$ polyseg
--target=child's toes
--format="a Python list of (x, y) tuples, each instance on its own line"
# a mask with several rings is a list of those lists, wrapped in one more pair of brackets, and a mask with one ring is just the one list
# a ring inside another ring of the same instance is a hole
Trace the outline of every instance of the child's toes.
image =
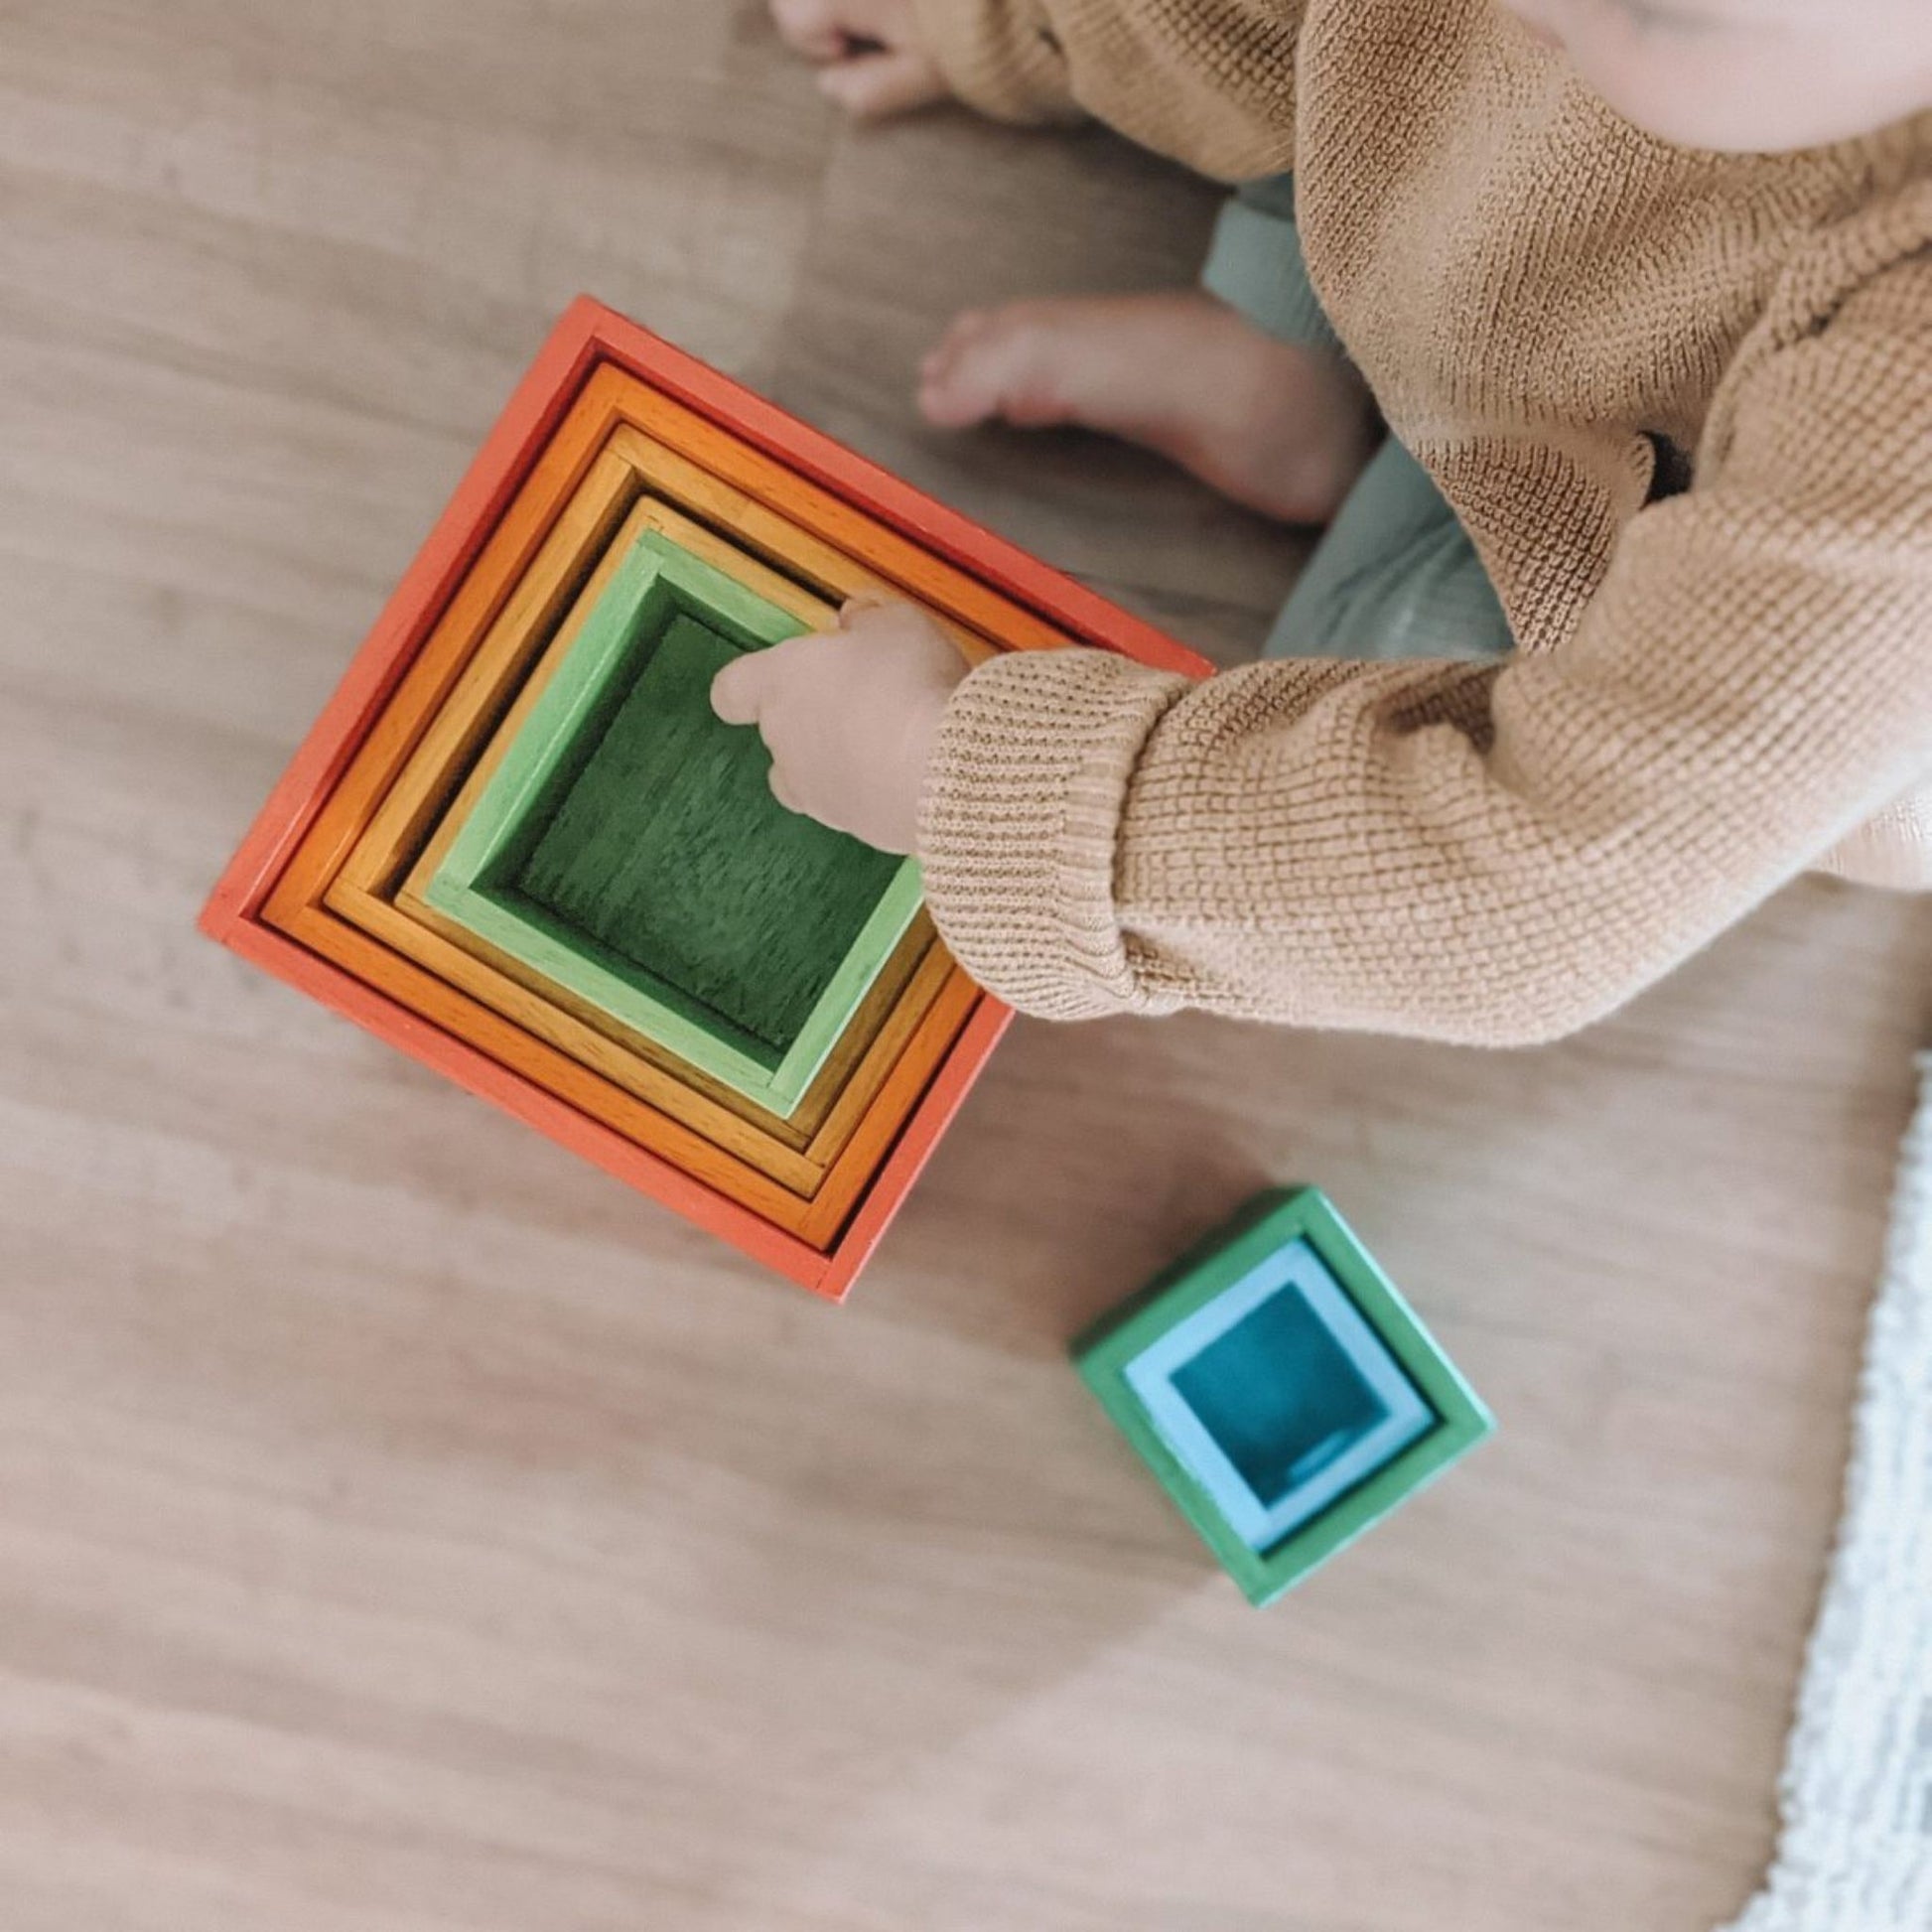
[(920, 365), (922, 375), (946, 366), (963, 346), (983, 335), (988, 319), (983, 311), (965, 311), (954, 318), (939, 341), (923, 357)]
[(926, 420), (941, 428), (966, 428), (998, 417), (1029, 426), (1060, 419), (1064, 412), (1051, 378), (1048, 333), (1030, 317), (1017, 314), (962, 318), (922, 368), (918, 401)]
[(977, 353), (974, 344), (955, 327), (919, 365), (918, 405), (926, 419), (939, 427), (964, 428), (984, 420), (997, 411), (998, 395), (984, 357)]
[(974, 426), (1001, 413), (1002, 383), (998, 360), (969, 345), (954, 345), (935, 352), (921, 371), (917, 400), (921, 413), (936, 427), (956, 429)]

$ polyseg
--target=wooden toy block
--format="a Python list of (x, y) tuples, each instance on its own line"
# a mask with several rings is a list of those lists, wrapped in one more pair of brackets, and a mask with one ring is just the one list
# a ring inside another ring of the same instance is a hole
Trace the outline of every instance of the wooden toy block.
[[(625, 556), (638, 536), (653, 531), (738, 581), (761, 599), (789, 613), (806, 629), (829, 629), (837, 620), (837, 608), (658, 497), (638, 497), (570, 618), (522, 677), (506, 714), (478, 758), (395, 894), (398, 901), (414, 909), (422, 904), (429, 879), (441, 868), (463, 820), (467, 818)], [(378, 827), (399, 807), (406, 821), (412, 811), (410, 785), (420, 787), (417, 796), (444, 797), (455, 766), (453, 759), (434, 766), (425, 758), (427, 739), (400, 776), (368, 832), (345, 864), (343, 875), (370, 890), (381, 890), (391, 871), (391, 838), (375, 841)], [(430, 736), (460, 724), (464, 693), (461, 688), (438, 718)], [(486, 690), (480, 695), (486, 704), (497, 700)]]
[[(421, 894), (560, 660), (580, 633), (636, 537), (655, 529), (706, 555), (809, 625), (830, 621), (831, 607), (651, 497), (635, 500), (564, 621), (545, 639), (542, 599), (526, 596), (485, 633), (446, 703), (437, 710), (362, 832), (323, 891), (330, 909), (679, 1120), (754, 1162), (807, 1194), (845, 1142), (814, 1143), (892, 1010), (889, 1000), (870, 999), (794, 1116), (784, 1121), (556, 987), (544, 985), (527, 969), (427, 905)], [(628, 496), (631, 474), (608, 448), (580, 486), (576, 502), (531, 566), (524, 587), (574, 577), (586, 562), (573, 537), (601, 529), (606, 507)], [(903, 989), (934, 935), (921, 917), (881, 979)], [(783, 1162), (783, 1149), (810, 1148), (816, 1167), (795, 1172)], [(499, 714), (494, 734), (465, 773), (465, 755)], [(718, 1107), (751, 1125), (747, 1134), (717, 1114)], [(474, 955), (475, 964), (451, 952), (453, 945)]]
[[(823, 1249), (835, 1243), (977, 1002), (978, 993), (950, 961), (920, 970), (907, 991), (918, 1002), (916, 1031), (892, 1026), (869, 1056), (872, 1106), (862, 1107), (867, 1089), (837, 1097), (836, 1112), (801, 1160), (760, 1132), (756, 1123), (735, 1123), (671, 1078), (657, 1105), (644, 1104), (593, 1071), (606, 1062), (596, 1049), (579, 1065), (531, 1036), (511, 1003), (510, 1025), (458, 997), (468, 965), (424, 975), (409, 963), (424, 947), (384, 925), (395, 910), (369, 897), (352, 908), (361, 926), (402, 941), (403, 958), (366, 943), (360, 931), (333, 916), (337, 905), (308, 903), (302, 878), (306, 841), (264, 908), (264, 919), (408, 1008), (651, 1154), (660, 1156), (786, 1234)], [(497, 642), (536, 635), (554, 621), (561, 598), (580, 573), (584, 550), (597, 541), (629, 489), (624, 467), (593, 463), (563, 504), (514, 595), (501, 602), (486, 637)], [(391, 746), (406, 741), (401, 692), (379, 719)], [(554, 486), (562, 492), (576, 469), (559, 463)], [(428, 720), (433, 731), (446, 723), (445, 707)], [(903, 1042), (898, 1059), (885, 1058)]]
[[(441, 788), (453, 766), (466, 757), (521, 666), (533, 598), (526, 596), (490, 630), (445, 706), (428, 723), (415, 752), (324, 892), (332, 909), (614, 1078), (632, 1092), (763, 1166), (770, 1149), (757, 1135), (746, 1141), (648, 1076), (623, 1053), (613, 1055), (503, 983), (508, 978), (560, 1005), (646, 1060), (656, 1060), (699, 1095), (744, 1113), (754, 1126), (800, 1147), (809, 1139), (709, 1078), (556, 985), (542, 985), (512, 960), (395, 885), (395, 854), (418, 844), (447, 795)], [(665, 488), (714, 515), (752, 517), (763, 550), (810, 574), (840, 595), (894, 590), (892, 581), (857, 564), (625, 423), (611, 437), (583, 487), (606, 502), (626, 500), (629, 486)], [(830, 607), (661, 500), (646, 495), (631, 504), (628, 527), (658, 528), (731, 569), (764, 596), (817, 625), (828, 621)], [(734, 473), (772, 489), (775, 468), (749, 451), (736, 452), (697, 418), (668, 408), (634, 384), (632, 396), (656, 403), (666, 429), (711, 448)], [(271, 917), (316, 892), (317, 881), (309, 847), (298, 852)], [(473, 953), (490, 970), (472, 973), (392, 915), (391, 897), (417, 922)], [(889, 539), (820, 504), (819, 511), (894, 565), (904, 566)], [(816, 1132), (821, 1110), (842, 1087), (823, 1076), (791, 1119)], [(867, 1047), (863, 1035), (842, 1036), (827, 1072), (856, 1063)], [(986, 613), (954, 577), (933, 578), (939, 594)], [(1021, 621), (1014, 624), (1017, 641), (1036, 648), (1053, 634)], [(970, 656), (984, 656), (991, 647), (955, 623), (948, 626)], [(807, 1185), (774, 1153), (772, 1171), (793, 1185)], [(580, 514), (566, 522), (588, 533), (592, 517)], [(608, 404), (592, 385), (585, 403)], [(634, 486), (621, 474), (626, 461), (637, 474)], [(916, 1035), (914, 1047), (940, 1043)]]
[[(662, 1046), (563, 987), (545, 982), (517, 960), (438, 911), (426, 898), (429, 882), (441, 868), (460, 828), (476, 805), (630, 544), (645, 531), (656, 531), (817, 630), (835, 622), (835, 608), (655, 496), (639, 498), (571, 618), (524, 678), (506, 715), (467, 775), (406, 877), (393, 890), (394, 905), (600, 1035), (597, 1045), (584, 1040), (580, 1030), (545, 1031), (553, 1042), (592, 1061), (642, 1098), (665, 1102), (651, 1069), (662, 1067), (791, 1149), (809, 1149), (821, 1172), (845, 1145), (845, 1138), (826, 1141), (822, 1132), (836, 1112), (848, 1135), (860, 1112), (848, 1103), (861, 1091), (867, 1104), (878, 1087), (864, 1085), (877, 1059), (871, 1046), (883, 1028), (897, 1027), (903, 1047), (943, 977), (922, 976), (925, 1004), (909, 1015), (898, 1004), (936, 937), (923, 913), (917, 916), (796, 1111), (783, 1120), (665, 1053)], [(447, 790), (451, 768), (436, 763), (428, 741), (418, 751), (330, 891), (330, 901), (354, 919), (353, 898), (358, 888), (381, 893), (388, 884), (393, 856), (382, 841), (383, 820), (398, 803), (408, 816), (406, 793), (413, 782), (436, 796)], [(463, 696), (460, 691), (436, 722), (439, 730), (453, 723)], [(631, 1056), (647, 1061), (646, 1085), (632, 1084)], [(746, 1157), (762, 1166), (767, 1155), (753, 1139)], [(471, 989), (490, 999), (487, 975)], [(815, 1181), (785, 1180), (809, 1194)], [(787, 1170), (774, 1165), (766, 1170), (783, 1180)], [(604, 1040), (625, 1050), (606, 1054)]]
[[(843, 1223), (881, 1151), (890, 1145), (958, 1032), (978, 993), (918, 916), (790, 1122), (782, 1121), (641, 1039), (550, 988), (548, 996), (520, 966), (412, 898), (406, 881), (392, 903), (384, 896), (409, 850), (391, 851), (390, 841), (414, 837), (459, 776), (461, 753), (480, 719), (494, 714), (535, 638), (499, 621), (445, 706), (436, 714), (369, 825), (326, 890), (326, 907), (450, 985), (467, 992), (536, 1038), (499, 1034), (489, 1047), (538, 1083), (555, 1082), (557, 1062), (538, 1043), (545, 1041), (603, 1078), (576, 1089), (572, 1097), (598, 1118), (653, 1147), (654, 1114), (610, 1103), (606, 1080), (694, 1131), (807, 1202), (799, 1230), (815, 1240)], [(456, 825), (544, 686), (546, 674), (589, 617), (634, 536), (659, 528), (685, 544), (705, 540), (763, 596), (782, 598), (805, 621), (829, 619), (830, 608), (648, 498), (636, 502), (567, 618), (517, 691), (509, 710), (417, 861), (415, 877), (446, 853)], [(539, 553), (525, 584), (542, 574), (570, 575), (582, 562), (566, 540)], [(311, 937), (325, 949), (342, 936), (326, 922), (304, 914)], [(595, 500), (610, 489), (599, 463), (579, 490)], [(726, 1165), (716, 1172), (719, 1186), (732, 1188), (738, 1171)], [(568, 519), (576, 529), (596, 527), (594, 512)]]
[[(423, 966), (443, 988), (429, 1014), (469, 1042), (642, 1147), (697, 1169), (709, 1183), (808, 1242), (827, 1246), (839, 1234), (970, 1015), (979, 994), (919, 921), (881, 983), (881, 999), (861, 1012), (797, 1116), (801, 1134), (736, 1095), (693, 1091), (703, 1076), (652, 1066), (463, 951), (377, 896), (397, 859), (363, 852), (386, 823), (404, 834), (427, 819), (451, 774), (417, 769), (421, 760), (455, 759), (501, 692), (467, 678), (439, 711), (339, 877), (326, 884), (326, 908), (294, 903), (284, 914), (303, 941), (418, 1010), (427, 983), (402, 962)], [(569, 581), (582, 564), (573, 533), (601, 529), (615, 480), (594, 464), (568, 512), (526, 576), (522, 594), (486, 635), (485, 644), (510, 659), (522, 617), (550, 609), (542, 581)], [(561, 642), (593, 606), (621, 556), (606, 554), (557, 636)], [(478, 1024), (477, 1009), (449, 997), (450, 987), (481, 997), (510, 1025)], [(617, 541), (665, 517), (640, 501)], [(373, 936), (403, 958), (370, 950), (342, 920)], [(373, 892), (346, 883), (358, 860)], [(709, 1156), (684, 1127), (712, 1142)], [(409, 796), (400, 796), (412, 775), (423, 780)]]
[[(627, 426), (704, 465), (692, 443), (721, 439), (720, 477), (786, 521), (1000, 647), (1038, 648), (1069, 642), (1116, 650), (1164, 670), (1202, 676), (1206, 663), (1163, 634), (598, 304), (583, 300), (564, 318), (210, 896), (202, 926), (232, 949), (803, 1286), (836, 1301), (850, 1290), (1011, 1018), (988, 996), (972, 998), (954, 1038), (836, 1230), (810, 1240), (713, 1182), (728, 1156), (329, 911), (322, 897), (483, 634), (513, 595), (571, 493), (616, 432)], [(655, 1146), (599, 1118), (579, 1100), (628, 1104)], [(559, 1084), (547, 1086), (511, 1062), (523, 1050), (551, 1054)]]
[[(634, 508), (642, 529), (655, 533), (741, 583), (755, 595), (794, 616), (807, 630), (825, 630), (837, 625), (838, 605), (806, 588), (797, 578), (778, 569), (693, 515), (686, 514), (659, 493), (642, 495)], [(641, 479), (648, 474), (638, 463), (639, 452), (648, 452), (648, 442), (625, 429), (613, 438), (613, 452), (632, 463)], [(665, 466), (694, 469), (665, 451)], [(984, 656), (992, 649), (975, 638), (972, 645)]]
[(1491, 1417), (1324, 1195), (1307, 1187), (1267, 1192), (1074, 1345), (1077, 1368), (1114, 1421), (1252, 1602), (1269, 1603), (1414, 1493), (1493, 1430)]
[(735, 655), (799, 633), (798, 621), (655, 532), (641, 536), (456, 836), (424, 896), (433, 907), (724, 1083), (787, 1115), (803, 1097), (919, 909), (917, 865), (878, 853), (778, 806), (768, 787), (769, 760), (755, 733), (721, 725), (709, 705), (710, 681)]

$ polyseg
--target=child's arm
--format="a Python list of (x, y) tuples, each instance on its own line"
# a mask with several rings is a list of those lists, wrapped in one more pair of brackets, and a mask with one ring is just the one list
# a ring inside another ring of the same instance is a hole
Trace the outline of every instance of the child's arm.
[(1494, 667), (1321, 663), (1257, 666), (1190, 688), (1085, 652), (1002, 660), (974, 675), (948, 708), (927, 795), (924, 860), (938, 922), (971, 971), (1022, 1007), (1064, 1017), (1192, 1006), (1303, 1024), (1380, 1029), (1496, 1044), (1552, 1036), (1601, 1016), (1676, 964), (1932, 771), (1932, 258), (1914, 258), (1854, 293), (1824, 325), (1741, 369), (1708, 481), (1634, 518), (1576, 636), (1564, 649)]
[(1144, 145), (1231, 182), (1282, 172), (1292, 161), (1294, 61), (1304, 0), (772, 0), (773, 14), (790, 45), (822, 67), (822, 85), (856, 112), (872, 116), (913, 105), (947, 90), (995, 119), (1039, 124), (1092, 115)]
[[(933, 737), (919, 843), (933, 915), (961, 960), (988, 988), (1032, 1012), (1065, 1018), (1192, 1006), (1303, 1025), (1374, 1029), (1490, 1044), (1540, 1040), (1596, 1019), (1660, 976), (1932, 770), (1932, 257), (1904, 261), (1732, 374), (1696, 487), (1642, 511), (1628, 527), (1575, 637), (1561, 649), (1492, 666), (1316, 661), (1259, 665), (1193, 685), (1095, 651), (1019, 653), (985, 664), (950, 696), (895, 697), (894, 719), (930, 718)], [(861, 750), (779, 760), (809, 810), (836, 796)], [(861, 714), (879, 665), (858, 654), (840, 691), (817, 690), (822, 715)]]

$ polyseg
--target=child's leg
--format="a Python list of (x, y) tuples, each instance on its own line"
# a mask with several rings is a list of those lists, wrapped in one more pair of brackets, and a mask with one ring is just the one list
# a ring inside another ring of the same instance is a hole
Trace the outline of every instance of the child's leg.
[(1200, 277), (1201, 286), (1276, 341), (1325, 352), (1345, 361), (1346, 353), (1325, 315), (1307, 271), (1296, 222), (1292, 176), (1283, 175), (1244, 185), (1222, 206)]
[(1263, 650), (1266, 656), (1418, 657), (1481, 658), (1506, 654), (1514, 647), (1508, 622), (1476, 551), (1453, 512), (1422, 466), (1392, 437), (1385, 440), (1314, 550), (1279, 616)]
[[(1339, 508), (1277, 620), (1263, 654), (1276, 657), (1324, 655), (1357, 658), (1424, 656), (1478, 658), (1506, 654), (1513, 646), (1506, 619), (1472, 543), (1426, 472), (1393, 437), (1386, 438)], [(1205, 287), (1279, 339), (1342, 354), (1307, 273), (1294, 220), (1293, 184), (1283, 177), (1245, 187), (1222, 210), (1202, 280)]]

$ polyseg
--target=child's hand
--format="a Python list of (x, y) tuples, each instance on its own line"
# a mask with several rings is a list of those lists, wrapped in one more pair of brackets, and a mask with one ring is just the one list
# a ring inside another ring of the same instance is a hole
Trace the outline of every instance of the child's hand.
[(843, 607), (837, 631), (799, 637), (742, 656), (719, 673), (712, 686), (713, 710), (729, 725), (757, 725), (772, 758), (771, 790), (780, 803), (888, 852), (910, 853), (916, 849), (918, 815), (925, 773), (949, 697), (969, 668), (955, 645), (931, 620), (910, 604), (853, 604)]
[(771, 12), (781, 37), (797, 53), (819, 68), (819, 88), (857, 119), (876, 120), (902, 113), (949, 97), (951, 89), (921, 39), (912, 0), (771, 0)]

